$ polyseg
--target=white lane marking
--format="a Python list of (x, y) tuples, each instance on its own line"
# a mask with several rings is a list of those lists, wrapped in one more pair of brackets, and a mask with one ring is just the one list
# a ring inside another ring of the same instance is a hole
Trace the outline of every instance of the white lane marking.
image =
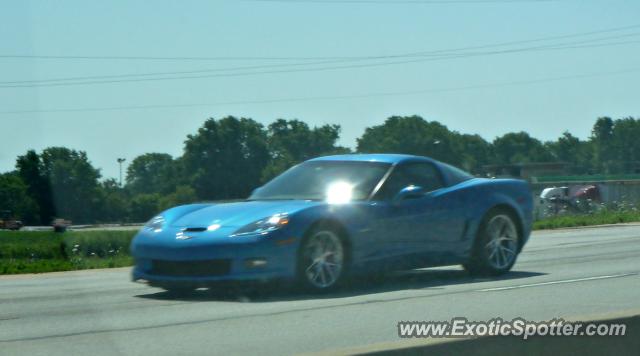
[(613, 278), (617, 278), (635, 275), (639, 274), (634, 272), (635, 273), (626, 273), (622, 274), (608, 275), (589, 277), (573, 279), (555, 281), (526, 284), (513, 286), (501, 287), (483, 289), (477, 290), (481, 292), (496, 291), (507, 290), (531, 287), (549, 285), (569, 283), (596, 280)]

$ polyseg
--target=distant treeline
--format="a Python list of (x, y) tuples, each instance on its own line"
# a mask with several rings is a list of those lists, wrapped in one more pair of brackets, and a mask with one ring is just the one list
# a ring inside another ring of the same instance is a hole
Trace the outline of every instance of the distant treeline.
[[(255, 188), (294, 164), (316, 156), (352, 152), (349, 148), (336, 145), (340, 134), (340, 125), (312, 127), (301, 121), (279, 119), (265, 127), (253, 119), (231, 117), (208, 119), (196, 133), (186, 136), (183, 155), (176, 158), (164, 153), (149, 153), (136, 157), (128, 167), (123, 188), (113, 179), (102, 180), (100, 170), (93, 167), (85, 152), (62, 147), (50, 147), (39, 153), (31, 149), (17, 158), (15, 170), (0, 175), (0, 210), (10, 210), (28, 224), (50, 224), (54, 216), (69, 219), (76, 223), (115, 222), (143, 222), (157, 212), (171, 206), (196, 201), (244, 198)], [(570, 174), (607, 174), (632, 173), (640, 160), (640, 120), (629, 118), (614, 120), (607, 117), (597, 118), (589, 140), (581, 140), (566, 131), (556, 141), (542, 142), (524, 132), (508, 133), (489, 142), (478, 135), (464, 134), (450, 130), (439, 122), (425, 120), (418, 116), (401, 117), (393, 116), (380, 125), (367, 128), (357, 142), (356, 153), (404, 153), (428, 156), (463, 168), (475, 174), (483, 174), (483, 166), (490, 164), (507, 164), (537, 162), (568, 162)]]

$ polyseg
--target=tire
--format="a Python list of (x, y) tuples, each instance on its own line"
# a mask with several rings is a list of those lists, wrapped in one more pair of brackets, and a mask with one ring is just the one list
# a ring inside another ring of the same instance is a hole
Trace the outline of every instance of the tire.
[(495, 276), (505, 274), (512, 268), (516, 261), (519, 251), (519, 244), (520, 238), (517, 225), (512, 213), (508, 212), (503, 209), (494, 209), (486, 215), (481, 224), (472, 249), (472, 254), (468, 262), (462, 266), (472, 275), (489, 276)]
[(342, 285), (348, 273), (348, 257), (347, 248), (343, 238), (339, 231), (331, 226), (321, 225), (312, 229), (305, 237), (301, 244), (298, 252), (297, 267), (297, 283), (302, 289), (317, 292), (322, 292), (334, 290)]

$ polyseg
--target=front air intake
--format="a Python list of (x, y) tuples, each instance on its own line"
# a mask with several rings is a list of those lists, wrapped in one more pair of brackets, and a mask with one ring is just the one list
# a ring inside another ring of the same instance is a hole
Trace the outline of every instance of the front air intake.
[(153, 275), (176, 276), (174, 277), (189, 276), (193, 277), (218, 276), (227, 275), (231, 269), (231, 260), (227, 259), (213, 259), (215, 260), (191, 261), (178, 261), (156, 260), (151, 260), (151, 270), (148, 272)]
[(182, 230), (185, 232), (200, 232), (205, 231), (208, 229), (205, 227), (189, 227)]

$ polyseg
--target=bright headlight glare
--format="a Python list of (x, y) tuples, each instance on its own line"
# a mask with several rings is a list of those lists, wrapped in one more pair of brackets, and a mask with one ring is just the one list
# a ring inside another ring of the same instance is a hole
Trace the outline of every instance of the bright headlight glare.
[(163, 231), (162, 230), (162, 229), (165, 223), (165, 220), (163, 216), (159, 215), (158, 215), (149, 220), (145, 225), (144, 228), (150, 231), (157, 232)]
[(233, 233), (232, 236), (246, 235), (253, 234), (265, 234), (271, 231), (276, 230), (284, 226), (289, 223), (289, 218), (284, 214), (275, 214), (275, 215), (262, 219), (250, 224), (244, 226)]

